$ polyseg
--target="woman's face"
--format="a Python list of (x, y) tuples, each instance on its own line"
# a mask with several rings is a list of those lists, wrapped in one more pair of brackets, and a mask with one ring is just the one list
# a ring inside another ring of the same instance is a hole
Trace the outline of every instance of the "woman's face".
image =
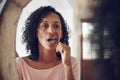
[(39, 44), (40, 47), (45, 48), (49, 50), (55, 50), (58, 42), (59, 42), (62, 37), (62, 27), (60, 19), (58, 15), (54, 13), (50, 13), (47, 17), (43, 18), (41, 23), (39, 24), (37, 36), (38, 36)]

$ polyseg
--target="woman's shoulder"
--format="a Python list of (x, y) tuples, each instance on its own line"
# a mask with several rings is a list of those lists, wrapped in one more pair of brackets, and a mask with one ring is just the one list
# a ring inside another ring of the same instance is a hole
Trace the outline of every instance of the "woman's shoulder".
[(77, 61), (78, 61), (78, 59), (72, 56), (71, 57), (71, 61), (74, 61), (72, 62)]
[(16, 60), (16, 62), (21, 62), (22, 57), (17, 57)]
[(26, 57), (17, 57), (16, 60), (17, 63), (21, 63), (28, 62), (28, 56), (24, 56)]
[(78, 65), (79, 64), (79, 60), (76, 58), (72, 56), (71, 55), (71, 59), (72, 65)]

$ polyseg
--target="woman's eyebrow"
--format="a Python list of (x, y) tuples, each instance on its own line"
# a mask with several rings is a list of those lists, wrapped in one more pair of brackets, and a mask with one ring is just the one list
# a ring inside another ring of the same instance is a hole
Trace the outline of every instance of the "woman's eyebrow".
[(60, 21), (56, 21), (53, 23), (58, 24), (62, 25), (61, 24), (61, 22)]
[(55, 21), (55, 23), (62, 23), (59, 21)]

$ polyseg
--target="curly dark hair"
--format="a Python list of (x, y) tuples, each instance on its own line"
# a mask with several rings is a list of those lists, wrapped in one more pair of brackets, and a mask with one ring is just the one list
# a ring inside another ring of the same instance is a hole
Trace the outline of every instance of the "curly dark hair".
[[(25, 28), (24, 26), (23, 31), (24, 29), (22, 37), (23, 39), (23, 43), (27, 44), (26, 45), (26, 48), (27, 52), (30, 52), (29, 58), (32, 60), (37, 61), (39, 58), (38, 42), (37, 31), (37, 27), (38, 29), (40, 22), (41, 24), (42, 19), (46, 17), (51, 13), (54, 13), (58, 15), (60, 19), (62, 26), (62, 39), (59, 41), (67, 45), (70, 43), (68, 42), (69, 36), (69, 29), (65, 21), (60, 13), (56, 11), (53, 7), (49, 6), (42, 6), (33, 12), (31, 14), (27, 19), (25, 23)], [(61, 59), (61, 55), (58, 51), (56, 55), (56, 56)]]

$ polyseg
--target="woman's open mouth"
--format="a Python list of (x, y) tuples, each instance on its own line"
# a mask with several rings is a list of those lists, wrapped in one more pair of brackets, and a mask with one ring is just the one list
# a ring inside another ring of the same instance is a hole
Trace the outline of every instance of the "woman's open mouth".
[(52, 44), (56, 44), (58, 41), (57, 37), (55, 36), (53, 37), (51, 37), (47, 39), (48, 42)]

